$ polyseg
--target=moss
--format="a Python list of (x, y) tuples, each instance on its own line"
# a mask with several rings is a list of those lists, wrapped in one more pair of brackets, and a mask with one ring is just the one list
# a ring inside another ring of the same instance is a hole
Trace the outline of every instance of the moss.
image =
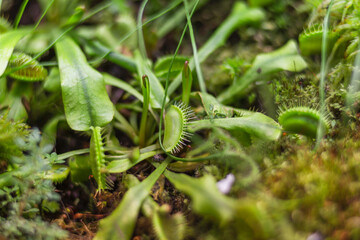
[(354, 136), (349, 135), (336, 141), (326, 141), (317, 151), (313, 151), (311, 144), (293, 145), (293, 151), (289, 151), (273, 159), (277, 164), (267, 169), (263, 173), (262, 184), (277, 198), (283, 200), (291, 200), (296, 203), (287, 213), (294, 227), (298, 231), (312, 232), (317, 231), (329, 237), (335, 238), (341, 233), (346, 233), (350, 238), (355, 239), (358, 233), (354, 230), (354, 226), (358, 226), (357, 216), (360, 210), (360, 205), (359, 201), (360, 193), (360, 144), (358, 135)]
[(22, 122), (16, 121), (7, 120), (6, 115), (2, 115), (1, 117), (0, 115), (0, 162), (6, 161), (6, 162), (10, 160), (12, 156), (16, 156), (18, 157), (22, 155), (22, 151), (16, 143), (16, 139), (19, 138), (25, 138), (28, 134), (28, 126)]

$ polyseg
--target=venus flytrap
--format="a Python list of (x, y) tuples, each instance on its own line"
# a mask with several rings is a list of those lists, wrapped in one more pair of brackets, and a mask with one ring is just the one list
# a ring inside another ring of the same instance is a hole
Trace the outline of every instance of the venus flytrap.
[(288, 109), (284, 109), (280, 110), (280, 112), (278, 120), (284, 131), (291, 133), (301, 134), (313, 139), (316, 139), (319, 126), (320, 127), (324, 127), (323, 132), (326, 133), (329, 128), (329, 121), (327, 116), (323, 116), (319, 111), (308, 107), (300, 106), (302, 107), (293, 107)]
[[(314, 24), (309, 27), (302, 32), (299, 36), (299, 47), (302, 54), (306, 56), (318, 53), (322, 52), (321, 51), (322, 40), (323, 34), (323, 25)], [(330, 49), (334, 44), (338, 37), (338, 33), (331, 31), (328, 33), (326, 38), (328, 42), (328, 44), (327, 48)]]
[(92, 173), (98, 185), (98, 190), (102, 190), (108, 188), (107, 186), (106, 179), (104, 172), (105, 162), (105, 156), (103, 144), (103, 141), (100, 127), (90, 127), (91, 133), (92, 131), (90, 142), (90, 164), (92, 171)]
[(67, 37), (56, 43), (56, 49), (59, 65), (62, 93), (65, 111), (66, 119), (71, 128), (78, 131), (84, 131), (91, 130), (90, 151), (90, 163), (93, 174), (97, 182), (100, 191), (106, 188), (105, 175), (103, 171), (104, 165), (104, 155), (103, 144), (101, 134), (101, 128), (111, 121), (114, 115), (114, 108), (107, 94), (104, 81), (102, 75), (89, 66), (84, 55), (74, 41)]
[[(29, 55), (22, 53), (13, 53), (9, 61), (8, 68), (10, 78), (11, 77), (18, 80), (25, 81), (30, 81), (28, 82), (43, 80), (47, 77), (47, 71), (44, 67), (39, 64), (39, 62), (33, 59)], [(28, 66), (26, 67), (13, 72), (11, 68), (16, 68), (23, 65), (23, 64), (28, 63)]]
[(180, 151), (183, 146), (186, 146), (185, 142), (189, 142), (190, 140), (191, 134), (187, 132), (188, 125), (190, 120), (194, 118), (194, 114), (190, 107), (188, 107), (182, 103), (178, 103), (170, 106), (166, 113), (165, 118), (164, 125), (165, 123), (164, 130), (164, 134), (163, 145), (167, 152), (176, 153)]

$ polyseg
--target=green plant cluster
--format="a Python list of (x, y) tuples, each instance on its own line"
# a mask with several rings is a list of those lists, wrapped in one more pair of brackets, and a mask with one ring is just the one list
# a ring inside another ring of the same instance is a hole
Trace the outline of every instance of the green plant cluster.
[(2, 115), (0, 126), (1, 135), (4, 140), (0, 143), (5, 147), (1, 149), (2, 156), (7, 157), (1, 160), (2, 172), (0, 175), (0, 208), (0, 236), (9, 239), (62, 239), (68, 234), (55, 225), (47, 222), (43, 217), (43, 212), (48, 211), (55, 212), (60, 208), (57, 203), (59, 196), (56, 192), (51, 180), (45, 174), (50, 171), (52, 166), (58, 162), (52, 160), (46, 156), (51, 149), (51, 145), (41, 149), (38, 145), (40, 141), (40, 134), (38, 130), (29, 130), (25, 124), (7, 120)]
[[(359, 238), (357, 215), (358, 163), (356, 134), (341, 139), (342, 127), (357, 129), (358, 79), (357, 67), (360, 63), (360, 56), (357, 52), (358, 38), (358, 4), (354, 1), (313, 2), (314, 7), (319, 9), (310, 20), (310, 27), (299, 35), (299, 49), (297, 40), (284, 37), (272, 39), (270, 31), (277, 24), (282, 31), (288, 26), (286, 10), (297, 11), (298, 1), (289, 4), (284, 1), (235, 1), (225, 19), (205, 38), (198, 38), (199, 31), (193, 17), (209, 3), (200, 0), (148, 1), (137, 3), (121, 0), (105, 1), (39, 0), (40, 14), (32, 25), (20, 25), (30, 2), (23, 0), (11, 25), (3, 24), (0, 36), (0, 150), (1, 169), (0, 180), (0, 236), (24, 239), (62, 239), (67, 233), (42, 220), (49, 216), (44, 212), (65, 212), (58, 219), (64, 227), (80, 219), (89, 235), (95, 239), (132, 239), (139, 231), (136, 227), (145, 216), (152, 227), (152, 234), (140, 233), (145, 239), (155, 237), (162, 240), (203, 239), (303, 239), (316, 232), (332, 240), (344, 235), (349, 239)], [(254, 42), (247, 50), (258, 49), (244, 58), (229, 53), (230, 59), (222, 60), (222, 77), (229, 76), (224, 83), (222, 78), (208, 81), (203, 66), (221, 50), (225, 43), (238, 29), (248, 28), (247, 34), (238, 33), (237, 37), (246, 35)], [(63, 199), (64, 206), (60, 207), (54, 185), (62, 182), (61, 188), (81, 186), (91, 193), (85, 197), (74, 193), (75, 200)], [(171, 39), (176, 35), (176, 45), (169, 55), (157, 56), (162, 39)], [(232, 177), (236, 179), (225, 189), (219, 186)], [(90, 222), (95, 223), (97, 232), (93, 233), (85, 225)], [(80, 206), (84, 197), (90, 199), (90, 207)], [(23, 122), (38, 126), (42, 130), (28, 129)], [(308, 11), (310, 6), (305, 4), (302, 11)], [(261, 52), (254, 44), (262, 45)], [(339, 146), (346, 154), (338, 152)], [(257, 108), (262, 111), (247, 110)]]
[(23, 155), (21, 150), (16, 143), (16, 138), (23, 138), (28, 135), (28, 127), (26, 124), (19, 122), (8, 121), (5, 115), (1, 115), (0, 118), (0, 157), (1, 165), (5, 167), (0, 168), (1, 172), (4, 172), (6, 166), (8, 162), (11, 162), (12, 157), (20, 157)]

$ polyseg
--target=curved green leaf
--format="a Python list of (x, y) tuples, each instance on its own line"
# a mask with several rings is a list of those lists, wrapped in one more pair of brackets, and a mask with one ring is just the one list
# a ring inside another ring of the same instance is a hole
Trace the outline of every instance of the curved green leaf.
[(98, 232), (94, 239), (97, 240), (103, 239), (112, 240), (116, 240), (121, 239), (126, 240), (131, 239), (133, 232), (140, 208), (143, 202), (148, 195), (152, 187), (163, 172), (166, 168), (171, 159), (168, 159), (161, 164), (154, 172), (143, 181), (139, 184), (131, 188), (124, 196), (119, 206), (112, 212), (110, 216), (100, 221), (100, 227)]
[(141, 93), (140, 93), (128, 83), (110, 75), (106, 73), (103, 73), (103, 76), (106, 84), (109, 85), (117, 87), (129, 93), (135, 97), (142, 102), (143, 101), (143, 97)]
[(307, 65), (304, 59), (299, 55), (296, 42), (294, 40), (290, 40), (287, 44), (280, 48), (274, 51), (269, 53), (259, 54), (255, 59), (251, 67), (243, 76), (235, 78), (233, 84), (225, 91), (219, 95), (218, 100), (223, 103), (230, 102), (235, 95), (239, 95), (243, 94), (250, 84), (260, 78), (264, 78), (264, 74), (265, 75), (281, 71), (301, 71), (305, 69)]
[[(173, 55), (167, 55), (158, 59), (154, 67), (155, 74), (160, 78), (166, 78), (167, 76), (170, 65), (173, 58)], [(170, 75), (170, 78), (176, 77), (183, 69), (185, 61), (189, 61), (189, 57), (183, 56), (176, 56), (176, 57), (173, 63)]]
[(134, 160), (132, 160), (129, 158), (128, 157), (123, 159), (111, 161), (107, 166), (106, 169), (107, 169), (109, 173), (119, 173), (124, 172), (126, 171), (140, 162), (144, 160), (154, 156), (154, 155), (163, 153), (163, 151), (161, 150), (156, 150), (158, 151), (153, 151), (142, 153), (140, 155), (138, 159)]
[(281, 133), (281, 129), (279, 125), (272, 119), (261, 113), (256, 112), (252, 114), (240, 117), (230, 118), (225, 118), (207, 119), (191, 122), (188, 127), (188, 130), (192, 132), (197, 131), (201, 129), (215, 127), (219, 127), (227, 130), (236, 132), (240, 131), (244, 131), (254, 137), (264, 140), (276, 140), (280, 137)]
[(14, 30), (7, 32), (0, 35), (0, 76), (2, 76), (7, 66), (15, 46), (19, 40), (29, 32), (29, 30)]
[(175, 188), (186, 194), (190, 196), (192, 200), (192, 204), (194, 211), (200, 214), (217, 220), (221, 222), (225, 222), (229, 221), (234, 218), (236, 207), (236, 201), (222, 194), (217, 188), (215, 179), (210, 175), (206, 175), (200, 178), (193, 178), (187, 175), (174, 173), (167, 170), (163, 173), (169, 181), (174, 184)]
[(73, 130), (84, 131), (89, 130), (91, 126), (103, 126), (110, 122), (114, 115), (113, 105), (110, 100), (107, 94), (104, 81), (102, 75), (90, 66), (81, 50), (73, 40), (69, 38), (65, 38), (56, 43), (56, 51), (59, 64), (62, 93), (66, 118), (68, 123)]
[(199, 96), (203, 106), (206, 113), (210, 118), (227, 117), (243, 116), (250, 115), (254, 114), (254, 112), (247, 110), (234, 108), (230, 106), (226, 106), (218, 102), (218, 101), (213, 95), (201, 92), (194, 92), (193, 95), (195, 96)]

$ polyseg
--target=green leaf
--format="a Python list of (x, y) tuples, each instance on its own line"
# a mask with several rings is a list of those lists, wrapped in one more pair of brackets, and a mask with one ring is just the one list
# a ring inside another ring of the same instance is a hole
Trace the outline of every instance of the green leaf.
[(29, 32), (29, 30), (14, 30), (7, 32), (0, 35), (0, 76), (2, 76), (7, 66), (15, 46), (19, 40)]
[(156, 209), (152, 218), (154, 229), (157, 235), (159, 240), (180, 240), (184, 239), (186, 227), (186, 221), (184, 216), (180, 213), (170, 214), (171, 210), (170, 205), (165, 204)]
[(27, 112), (23, 104), (22, 100), (23, 98), (29, 100), (32, 95), (32, 85), (28, 83), (25, 82), (15, 81), (10, 91), (7, 95), (3, 102), (3, 105), (9, 107), (9, 111), (7, 115), (7, 119), (10, 119), (18, 121), (19, 120), (26, 120), (28, 117)]
[(45, 146), (49, 144), (54, 145), (56, 142), (56, 138), (58, 127), (58, 125), (60, 121), (64, 121), (65, 119), (64, 115), (59, 115), (50, 119), (45, 125), (42, 132), (42, 136), (41, 145), (44, 146)]
[(59, 69), (57, 68), (52, 68), (44, 83), (44, 89), (50, 92), (60, 92), (61, 88), (60, 77)]
[(229, 88), (219, 95), (218, 100), (223, 103), (226, 103), (231, 101), (235, 95), (238, 96), (244, 94), (246, 89), (249, 88), (250, 84), (259, 79), (267, 79), (263, 76), (281, 71), (292, 71), (292, 72), (305, 70), (304, 69), (308, 67), (305, 61), (298, 53), (296, 42), (294, 40), (290, 40), (287, 44), (277, 50), (269, 53), (259, 54), (255, 59), (251, 67), (243, 76), (235, 78), (233, 84)]
[[(164, 56), (158, 59), (155, 65), (154, 70), (156, 75), (160, 78), (166, 78), (167, 76), (171, 61), (172, 61), (173, 57), (172, 55), (167, 55), (169, 56)], [(170, 74), (170, 78), (176, 77), (183, 69), (185, 61), (189, 61), (189, 57), (181, 56), (176, 56), (175, 60), (173, 63), (172, 68)]]
[(261, 113), (255, 112), (250, 115), (246, 115), (241, 117), (227, 118), (206, 119), (193, 122), (189, 123), (188, 130), (192, 132), (197, 131), (201, 129), (215, 127), (219, 127), (225, 129), (229, 131), (235, 131), (237, 134), (239, 131), (243, 131), (252, 136), (262, 140), (276, 140), (280, 137), (281, 133), (281, 127), (272, 119)]
[(79, 131), (84, 131), (89, 130), (91, 126), (103, 126), (110, 122), (113, 118), (114, 114), (113, 104), (111, 102), (107, 93), (102, 75), (90, 66), (81, 50), (73, 40), (69, 38), (64, 38), (56, 43), (56, 51), (59, 65), (62, 93), (66, 118), (69, 125), (72, 129)]
[(76, 155), (70, 159), (69, 164), (71, 179), (72, 182), (77, 182), (77, 183), (81, 182), (85, 182), (89, 180), (89, 176), (90, 176), (92, 172), (89, 163), (89, 155), (82, 156)]
[(134, 88), (126, 82), (110, 75), (105, 73), (103, 73), (103, 76), (106, 84), (109, 85), (117, 87), (129, 93), (141, 101), (143, 101), (143, 97), (141, 93), (140, 93)]
[(27, 112), (25, 108), (22, 103), (21, 97), (16, 97), (18, 98), (13, 98), (13, 100), (10, 106), (10, 109), (8, 113), (7, 118), (10, 119), (17, 121), (22, 120), (24, 121), (27, 120), (28, 116)]
[(163, 153), (163, 151), (161, 150), (156, 150), (158, 151), (153, 151), (141, 153), (138, 159), (134, 160), (131, 160), (131, 158), (123, 158), (125, 159), (111, 161), (106, 168), (107, 169), (109, 173), (119, 173), (124, 172), (126, 171), (140, 162), (146, 159), (154, 156), (154, 155)]
[(190, 131), (197, 131), (204, 128), (219, 127), (228, 130), (244, 144), (244, 140), (253, 137), (264, 140), (277, 140), (281, 134), (281, 127), (271, 118), (261, 113), (240, 109), (234, 108), (220, 104), (216, 98), (211, 95), (206, 93), (196, 92), (195, 95), (199, 96), (206, 112), (210, 119), (201, 120), (199, 121), (191, 122), (188, 129)]
[(139, 211), (141, 207), (142, 203), (149, 194), (152, 187), (163, 172), (166, 168), (170, 160), (170, 159), (165, 161), (149, 176), (143, 181), (126, 192), (119, 206), (112, 212), (110, 216), (100, 221), (100, 227), (98, 232), (94, 239), (95, 240), (105, 239), (110, 240), (116, 240), (121, 239), (126, 240), (131, 239)]
[[(150, 84), (150, 101), (151, 107), (156, 109), (160, 109), (162, 105), (162, 101), (164, 96), (164, 89), (160, 82), (152, 71), (147, 65), (145, 61), (142, 58), (140, 53), (139, 52), (135, 52), (135, 57), (137, 62), (138, 72), (138, 73), (140, 77), (140, 81), (142, 81), (141, 76), (146, 75), (148, 76)], [(169, 100), (167, 97), (167, 101)]]
[(223, 195), (217, 188), (215, 179), (210, 175), (206, 175), (203, 177), (196, 179), (184, 174), (177, 174), (166, 170), (164, 174), (173, 185), (179, 190), (190, 196), (192, 200), (192, 207), (197, 213), (221, 222), (227, 222), (234, 218), (236, 207), (236, 201)]
[(205, 93), (200, 92), (196, 92), (192, 94), (195, 96), (195, 95), (199, 96), (205, 111), (207, 115), (211, 118), (226, 117), (243, 116), (250, 115), (254, 114), (254, 112), (242, 109), (240, 109), (234, 108), (230, 106), (226, 106), (218, 102), (218, 101), (213, 95)]

